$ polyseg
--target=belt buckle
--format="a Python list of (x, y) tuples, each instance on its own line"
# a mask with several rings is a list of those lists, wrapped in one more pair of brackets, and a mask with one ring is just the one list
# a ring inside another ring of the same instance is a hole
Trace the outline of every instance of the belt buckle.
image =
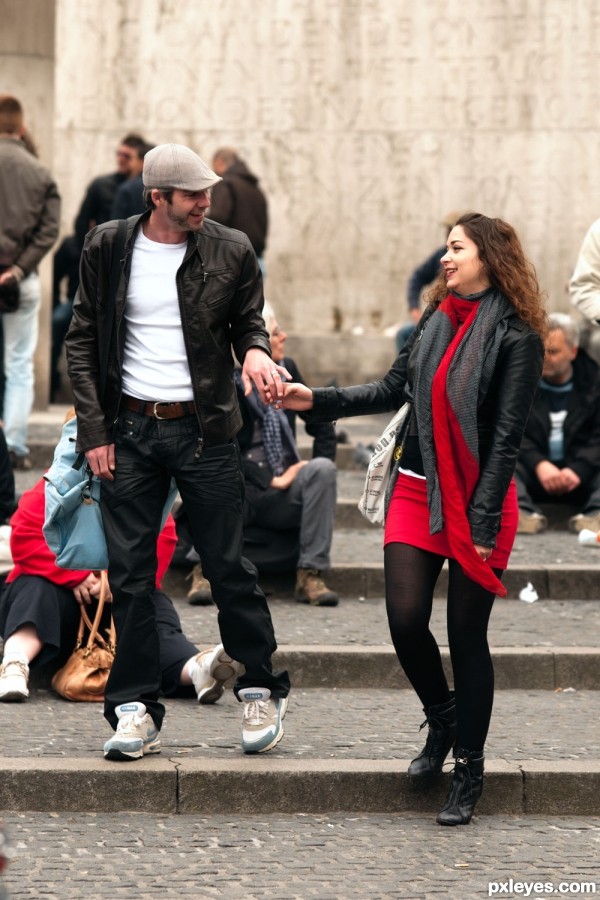
[(165, 420), (169, 417), (163, 417), (158, 414), (157, 410), (157, 406), (162, 405), (169, 405), (164, 401), (156, 401), (153, 406), (153, 416), (158, 420)]

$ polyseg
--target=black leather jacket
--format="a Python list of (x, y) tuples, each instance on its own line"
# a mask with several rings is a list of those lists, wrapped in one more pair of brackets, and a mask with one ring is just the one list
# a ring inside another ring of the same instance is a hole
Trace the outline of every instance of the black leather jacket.
[[(486, 395), (479, 398), (478, 423), (480, 462), (480, 474), (467, 511), (473, 543), (489, 547), (495, 546), (502, 506), (514, 470), (521, 441), (542, 368), (544, 349), (540, 337), (514, 313), (510, 315), (509, 326), (500, 349), (495, 372)], [(412, 399), (412, 380), (414, 361), (411, 357), (412, 351), (432, 312), (431, 307), (426, 312), (389, 371), (381, 381), (345, 388), (322, 388), (313, 390), (313, 417), (317, 420), (333, 420), (341, 417), (397, 411), (405, 401)]]
[[(245, 234), (206, 220), (201, 232), (189, 234), (187, 250), (176, 277), (182, 326), (197, 412), (205, 445), (221, 443), (235, 436), (242, 423), (234, 382), (232, 348), (241, 364), (249, 348), (256, 347), (271, 355), (270, 342), (261, 313), (263, 302), (262, 278), (254, 252)], [(125, 334), (123, 318), (134, 242), (141, 221), (151, 214), (147, 213), (127, 219), (127, 237), (117, 293), (115, 322), (111, 332), (106, 393), (101, 405), (98, 396), (98, 372), (101, 349), (106, 339), (106, 301), (112, 250), (118, 223), (113, 220), (93, 229), (86, 238), (80, 266), (80, 286), (74, 302), (72, 321), (66, 341), (68, 366), (78, 419), (78, 450), (85, 451), (112, 442), (111, 429), (119, 408), (122, 381), (121, 372)]]

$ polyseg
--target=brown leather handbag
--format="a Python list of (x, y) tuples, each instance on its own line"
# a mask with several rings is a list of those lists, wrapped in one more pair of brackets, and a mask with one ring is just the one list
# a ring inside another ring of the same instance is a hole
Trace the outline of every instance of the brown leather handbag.
[[(56, 672), (52, 679), (52, 686), (55, 691), (66, 699), (74, 701), (103, 701), (105, 689), (116, 648), (116, 635), (112, 615), (106, 640), (99, 632), (102, 615), (108, 592), (107, 573), (103, 571), (100, 597), (93, 623), (82, 603), (81, 608), (81, 617), (75, 649), (63, 667)], [(84, 644), (86, 627), (89, 633), (87, 640)]]

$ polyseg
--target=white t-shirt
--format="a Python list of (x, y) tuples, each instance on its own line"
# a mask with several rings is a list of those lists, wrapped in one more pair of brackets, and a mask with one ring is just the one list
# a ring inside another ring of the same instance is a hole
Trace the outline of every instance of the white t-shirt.
[(176, 285), (176, 274), (185, 256), (187, 241), (175, 244), (165, 244), (149, 240), (140, 228), (134, 247), (124, 315), (126, 332), (123, 365), (123, 393), (143, 400), (182, 401), (193, 399), (192, 382), (184, 343)]

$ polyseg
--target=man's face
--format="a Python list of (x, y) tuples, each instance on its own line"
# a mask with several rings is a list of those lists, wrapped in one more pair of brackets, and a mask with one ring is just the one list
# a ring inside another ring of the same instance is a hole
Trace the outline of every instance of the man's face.
[(577, 354), (577, 347), (570, 346), (561, 328), (550, 331), (545, 341), (545, 352), (542, 375), (547, 382), (554, 384), (562, 384), (568, 381), (572, 375), (572, 363)]
[(206, 212), (210, 205), (210, 190), (194, 191), (186, 191), (174, 189), (172, 193), (172, 199), (170, 203), (163, 196), (164, 206), (160, 207), (164, 210), (164, 214), (171, 230), (186, 232), (199, 232), (204, 224)]
[(278, 364), (283, 360), (285, 353), (285, 343), (287, 335), (281, 328), (276, 320), (271, 323), (270, 338), (271, 353), (273, 361)]
[(116, 152), (117, 167), (119, 174), (123, 175), (127, 178), (132, 178), (141, 173), (143, 165), (143, 158), (139, 157), (137, 150), (126, 145), (120, 145)]

